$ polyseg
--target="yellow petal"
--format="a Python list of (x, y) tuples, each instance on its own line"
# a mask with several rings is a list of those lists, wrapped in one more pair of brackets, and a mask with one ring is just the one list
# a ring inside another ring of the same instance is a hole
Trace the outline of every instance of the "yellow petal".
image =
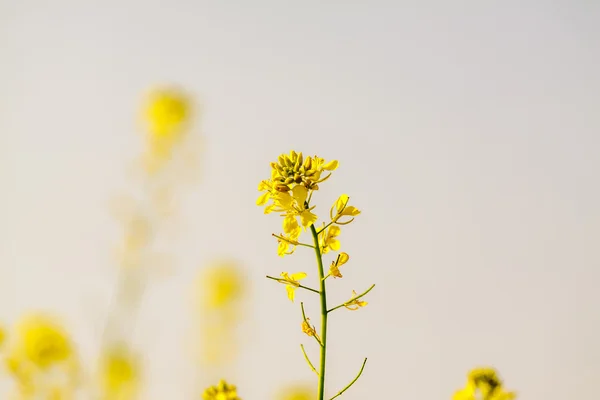
[(343, 252), (342, 251), (339, 255), (339, 257), (337, 265), (340, 266), (344, 264), (349, 260), (349, 256), (347, 253)]
[(291, 279), (295, 281), (299, 281), (307, 277), (307, 274), (303, 272), (299, 272), (291, 275)]
[(322, 166), (323, 169), (327, 170), (332, 171), (338, 168), (339, 162), (336, 160), (332, 160)]
[(270, 197), (270, 193), (269, 192), (265, 192), (257, 199), (256, 204), (256, 205), (261, 206), (265, 204), (266, 204)]
[(345, 194), (342, 194), (338, 199), (336, 202), (335, 206), (338, 213), (344, 209), (344, 208), (347, 204), (349, 200), (349, 196)]
[(287, 215), (283, 220), (282, 225), (283, 231), (288, 234), (294, 233), (298, 230), (300, 229), (297, 221), (295, 216), (293, 215)]
[(335, 251), (339, 250), (341, 246), (341, 245), (340, 241), (336, 239), (331, 239), (328, 244), (331, 249)]
[(299, 206), (303, 208), (308, 195), (308, 191), (305, 186), (300, 185), (296, 185), (292, 190), (292, 196)]
[(316, 215), (311, 212), (307, 210), (304, 210), (300, 215), (302, 225), (306, 228), (312, 225), (316, 221), (318, 217)]
[(294, 301), (295, 293), (295, 287), (291, 285), (287, 285), (286, 288), (287, 293), (288, 297), (292, 302)]
[(341, 232), (341, 228), (339, 226), (335, 225), (329, 227), (328, 235), (331, 237), (334, 237), (339, 236)]
[(342, 215), (349, 216), (355, 216), (360, 214), (361, 212), (361, 211), (353, 206), (348, 206), (343, 210)]

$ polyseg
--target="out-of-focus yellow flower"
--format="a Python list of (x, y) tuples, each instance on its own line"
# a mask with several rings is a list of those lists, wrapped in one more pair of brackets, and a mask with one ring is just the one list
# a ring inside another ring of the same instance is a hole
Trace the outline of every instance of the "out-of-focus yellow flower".
[[(349, 198), (347, 194), (342, 194), (334, 204), (330, 211), (330, 217), (333, 222), (341, 225), (345, 225), (350, 223), (355, 219), (353, 218), (362, 212), (353, 206), (348, 206)], [(340, 221), (340, 218), (344, 216), (349, 216), (350, 219), (346, 221)]]
[(202, 270), (199, 279), (199, 295), (203, 297), (201, 299), (203, 307), (216, 308), (221, 308), (231, 304), (241, 299), (245, 293), (244, 278), (241, 270), (236, 263), (229, 261), (222, 261), (208, 268)]
[(115, 345), (105, 350), (100, 362), (100, 381), (103, 400), (131, 400), (137, 397), (137, 393), (140, 379), (140, 364), (137, 358), (128, 348), (123, 345)]
[(42, 369), (49, 367), (55, 364), (67, 361), (74, 354), (72, 345), (66, 333), (63, 329), (56, 321), (45, 315), (41, 314), (30, 314), (22, 318), (17, 325), (16, 332), (14, 336), (15, 342), (10, 354), (12, 359), (24, 360), (31, 363), (35, 366)]
[(314, 389), (310, 385), (293, 384), (295, 385), (290, 385), (281, 389), (275, 398), (278, 400), (316, 400), (317, 396)]
[(237, 389), (235, 385), (228, 384), (226, 381), (222, 380), (218, 384), (218, 385), (207, 388), (204, 392), (202, 396), (203, 400), (241, 400), (237, 394)]
[(310, 323), (310, 318), (305, 318), (307, 319), (302, 322), (302, 331), (307, 335), (312, 337), (316, 337), (320, 342), (320, 339), (316, 331), (316, 330), (315, 326), (311, 326)]
[(295, 289), (300, 285), (299, 281), (307, 277), (307, 273), (301, 272), (295, 273), (290, 275), (286, 272), (281, 272), (282, 279), (279, 279), (279, 283), (286, 284), (286, 291), (289, 299), (293, 302), (295, 297)]
[(343, 265), (349, 260), (349, 256), (347, 253), (341, 252), (335, 261), (332, 261), (332, 263), (330, 267), (330, 275), (334, 277), (335, 278), (341, 278), (343, 277), (339, 269), (342, 265)]
[(340, 241), (336, 238), (341, 234), (341, 227), (334, 225), (332, 225), (325, 229), (325, 232), (320, 233), (319, 238), (322, 253), (325, 254), (331, 250), (336, 251), (340, 249), (341, 245)]
[(190, 123), (191, 117), (191, 100), (183, 91), (173, 88), (157, 89), (149, 94), (145, 111), (145, 117), (147, 125), (149, 152), (146, 158), (146, 166), (150, 172), (155, 172), (171, 155), (174, 146), (180, 142)]
[(468, 376), (467, 383), (464, 388), (456, 392), (453, 397), (453, 400), (512, 400), (516, 398), (516, 394), (513, 392), (506, 392), (503, 388), (502, 382), (494, 369), (486, 367), (487, 368), (477, 368), (471, 371)]
[(1, 325), (0, 326), (0, 348), (2, 347), (6, 339), (6, 335), (7, 336), (5, 328)]
[(352, 294), (352, 296), (350, 300), (344, 304), (345, 307), (350, 310), (357, 310), (362, 307), (365, 307), (368, 303), (359, 299), (356, 299), (357, 295), (357, 294), (353, 289)]

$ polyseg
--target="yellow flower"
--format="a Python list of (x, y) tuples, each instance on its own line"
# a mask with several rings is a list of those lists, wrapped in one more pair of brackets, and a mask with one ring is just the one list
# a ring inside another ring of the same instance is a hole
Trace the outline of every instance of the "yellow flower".
[(189, 99), (182, 91), (173, 88), (157, 89), (150, 94), (146, 111), (146, 116), (150, 133), (156, 137), (167, 137), (181, 133), (181, 129), (185, 123), (189, 120), (190, 114), (190, 103)]
[(281, 389), (276, 397), (277, 400), (316, 400), (317, 396), (312, 386), (306, 385), (296, 384), (294, 385), (290, 385)]
[(45, 315), (39, 314), (33, 314), (24, 316), (17, 325), (15, 337), (16, 342), (10, 357), (19, 360), (24, 360), (31, 363), (37, 367), (44, 369), (58, 363), (66, 361), (73, 356), (74, 352), (70, 341), (62, 327), (52, 319)]
[(502, 383), (494, 369), (485, 367), (487, 368), (476, 368), (469, 373), (467, 383), (464, 388), (456, 392), (453, 397), (453, 400), (512, 400), (516, 398), (516, 394), (513, 392), (508, 392), (504, 391)]
[(156, 90), (149, 95), (148, 102), (145, 112), (145, 117), (148, 127), (148, 134), (147, 138), (149, 147), (149, 151), (146, 157), (146, 166), (149, 172), (156, 172), (171, 156), (173, 147), (181, 141), (189, 123), (191, 111), (191, 102), (187, 95), (178, 89), (170, 88)]
[(307, 319), (302, 322), (302, 331), (307, 335), (312, 337), (316, 337), (319, 341), (320, 340), (315, 327), (310, 325), (310, 318), (305, 318)]
[[(341, 225), (345, 225), (350, 223), (355, 219), (353, 218), (358, 215), (362, 212), (353, 206), (348, 206), (349, 198), (346, 194), (342, 194), (334, 204), (330, 210), (330, 217), (333, 222)], [(343, 216), (347, 216), (352, 217), (348, 220), (343, 222), (338, 220)]]
[(225, 380), (221, 380), (216, 386), (212, 386), (206, 389), (202, 395), (203, 400), (242, 400), (237, 395), (237, 390), (236, 386), (228, 384)]
[(357, 293), (353, 290), (352, 292), (352, 296), (350, 300), (344, 304), (345, 307), (350, 310), (357, 310), (362, 307), (364, 307), (368, 304), (366, 301), (362, 301), (359, 299), (354, 299), (357, 297)]
[(6, 332), (4, 328), (0, 324), (0, 349), (4, 343), (6, 339)]
[(140, 366), (137, 357), (128, 349), (123, 345), (114, 345), (106, 350), (101, 358), (100, 371), (100, 377), (103, 399), (108, 400), (130, 400), (136, 398), (139, 380), (139, 372)]
[(199, 288), (198, 292), (202, 297), (201, 302), (204, 307), (213, 308), (221, 308), (234, 303), (242, 298), (245, 293), (244, 277), (242, 271), (236, 263), (232, 261), (222, 261), (206, 269), (202, 270), (198, 280)]
[(295, 289), (300, 285), (299, 281), (307, 277), (307, 273), (301, 272), (295, 273), (290, 275), (286, 272), (282, 272), (281, 275), (284, 279), (279, 279), (279, 283), (286, 284), (286, 288), (287, 294), (289, 299), (293, 302), (295, 297)]
[(339, 269), (342, 265), (343, 265), (349, 260), (349, 256), (347, 253), (341, 252), (335, 261), (332, 261), (332, 263), (330, 267), (330, 275), (331, 275), (335, 278), (341, 278), (343, 277)]
[[(293, 235), (288, 236), (282, 235), (274, 235), (278, 240), (278, 255), (282, 257), (292, 254), (295, 250), (296, 246), (300, 243), (295, 239)], [(291, 249), (290, 251), (290, 247), (292, 247)]]
[(320, 245), (322, 249), (322, 253), (325, 254), (331, 250), (336, 251), (340, 249), (341, 245), (340, 241), (336, 238), (341, 234), (341, 227), (333, 225), (326, 228), (325, 232), (320, 232)]
[(314, 190), (318, 190), (318, 183), (322, 182), (327, 179), (329, 175), (322, 179), (321, 178), (322, 171), (334, 171), (338, 166), (338, 161), (334, 160), (327, 162), (323, 159), (316, 156), (303, 159), (303, 155), (292, 150), (289, 155), (283, 154), (279, 156), (277, 162), (271, 162), (272, 169), (271, 176), (272, 181), (276, 183), (280, 190), (284, 190), (285, 186), (290, 190), (294, 184), (301, 184), (308, 189)]

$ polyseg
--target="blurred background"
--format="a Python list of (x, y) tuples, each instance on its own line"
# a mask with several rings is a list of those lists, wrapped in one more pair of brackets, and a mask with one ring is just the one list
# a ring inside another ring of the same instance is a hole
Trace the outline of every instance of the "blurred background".
[[(122, 228), (111, 214), (111, 200), (123, 193), (135, 192), (131, 164), (143, 147), (138, 118), (144, 94), (154, 85), (177, 84), (193, 97), (199, 114), (191, 129), (202, 139), (193, 144), (198, 163), (172, 177), (187, 182), (176, 191), (177, 217), (165, 232), (167, 265), (149, 281), (130, 331), (147, 367), (143, 399), (199, 399), (200, 388), (222, 377), (237, 384), (242, 399), (271, 399), (282, 384), (316, 381), (297, 345), (313, 345), (300, 329), (299, 304), (287, 301), (283, 286), (264, 278), (285, 271), (308, 271), (308, 282), (315, 286), (314, 254), (300, 247), (293, 257), (278, 258), (272, 232), (279, 233), (281, 220), (256, 206), (258, 181), (269, 178), (269, 162), (292, 149), (340, 161), (340, 167), (314, 198), (317, 215), (326, 215), (337, 196), (346, 192), (362, 213), (341, 235), (342, 249), (352, 255), (343, 277), (330, 285), (330, 303), (336, 304), (376, 283), (367, 307), (355, 312), (341, 310), (330, 316), (328, 386), (332, 395), (354, 377), (364, 357), (370, 357), (363, 376), (342, 398), (446, 399), (464, 383), (466, 371), (480, 364), (497, 367), (509, 388), (517, 390), (521, 399), (595, 398), (600, 367), (599, 214), (600, 45), (600, 4), (592, 1), (388, 1), (221, 2), (199, 1), (2, 1), (0, 10), (0, 322), (9, 325), (29, 310), (49, 310), (62, 318), (85, 363), (94, 361), (120, 277), (113, 253), (122, 236)], [(236, 362), (226, 369), (193, 368), (194, 283), (205, 267), (219, 259), (233, 259), (244, 270), (243, 322), (237, 323)], [(319, 321), (317, 304), (308, 293), (297, 292), (315, 323)]]

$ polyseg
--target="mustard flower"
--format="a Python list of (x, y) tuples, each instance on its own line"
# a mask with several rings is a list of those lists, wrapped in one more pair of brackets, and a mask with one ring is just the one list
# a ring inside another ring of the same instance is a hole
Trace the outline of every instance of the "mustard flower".
[(286, 271), (281, 273), (282, 278), (279, 279), (279, 283), (286, 284), (286, 291), (289, 299), (293, 302), (295, 297), (295, 289), (300, 286), (299, 281), (307, 277), (307, 273), (301, 272), (296, 273), (289, 275)]
[(147, 140), (149, 147), (149, 151), (146, 157), (146, 162), (149, 172), (156, 172), (171, 156), (173, 148), (183, 139), (183, 135), (188, 127), (191, 114), (191, 102), (188, 96), (178, 89), (172, 88), (161, 88), (150, 93), (145, 111), (145, 118), (147, 125)]
[(502, 383), (494, 369), (490, 368), (478, 368), (473, 370), (469, 373), (467, 383), (465, 387), (454, 394), (453, 400), (512, 400), (516, 398), (516, 394), (513, 392), (508, 392), (504, 391)]
[[(353, 206), (348, 206), (349, 196), (343, 193), (334, 204), (330, 210), (330, 217), (333, 223), (344, 225), (351, 223), (355, 219), (353, 218), (362, 212)], [(340, 217), (347, 216), (351, 219), (344, 221), (340, 221)]]
[(215, 263), (208, 268), (202, 270), (198, 280), (199, 287), (198, 292), (202, 297), (202, 306), (216, 309), (230, 305), (242, 298), (245, 293), (244, 277), (242, 271), (236, 263), (232, 261), (221, 261)]
[(340, 241), (336, 238), (341, 234), (341, 227), (334, 225), (327, 227), (321, 237), (320, 234), (320, 244), (322, 253), (325, 254), (331, 250), (336, 251), (340, 249), (341, 245)]
[(105, 350), (101, 357), (100, 370), (100, 382), (104, 400), (130, 400), (136, 398), (137, 391), (140, 377), (140, 364), (136, 356), (124, 345), (118, 344), (110, 347)]
[(343, 277), (339, 269), (342, 265), (343, 265), (349, 260), (349, 256), (347, 253), (341, 252), (338, 256), (335, 261), (332, 261), (329, 274), (335, 278), (341, 278)]
[(350, 300), (344, 304), (345, 307), (350, 310), (357, 310), (362, 307), (365, 307), (368, 303), (365, 301), (361, 301), (360, 299), (356, 299), (357, 295), (357, 294), (353, 289), (352, 294), (352, 296)]
[(305, 318), (307, 319), (303, 321), (301, 326), (302, 328), (303, 333), (311, 337), (316, 337), (319, 341), (319, 337), (316, 331), (316, 330), (315, 326), (311, 326), (310, 323), (310, 318)]
[(204, 391), (202, 399), (205, 400), (241, 400), (237, 394), (237, 390), (236, 386), (229, 384), (226, 381), (222, 380), (216, 386), (212, 386), (208, 388)]
[(28, 362), (39, 368), (44, 369), (56, 364), (66, 361), (74, 355), (74, 351), (71, 342), (63, 328), (54, 320), (47, 316), (42, 314), (31, 314), (23, 317), (17, 325), (15, 336), (15, 342), (11, 352), (11, 358)]
[(294, 384), (295, 385), (290, 385), (281, 389), (275, 398), (278, 400), (316, 400), (317, 397), (315, 391), (312, 387), (308, 385)]

